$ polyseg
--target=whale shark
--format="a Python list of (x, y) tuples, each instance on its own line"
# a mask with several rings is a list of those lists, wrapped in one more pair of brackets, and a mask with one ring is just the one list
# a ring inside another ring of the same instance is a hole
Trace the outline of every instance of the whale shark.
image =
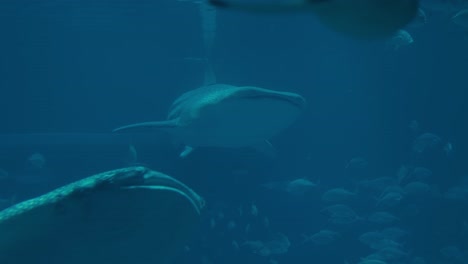
[(179, 157), (185, 157), (198, 147), (211, 147), (234, 148), (252, 147), (268, 155), (274, 155), (275, 151), (268, 140), (277, 135), (292, 124), (304, 110), (306, 103), (305, 97), (295, 93), (271, 90), (253, 86), (237, 86), (228, 84), (214, 83), (200, 87), (182, 94), (174, 101), (170, 109), (166, 120), (160, 121), (153, 121), (133, 124), (120, 127), (113, 130), (114, 132), (141, 129), (159, 129), (167, 131), (173, 136), (176, 142), (183, 144), (185, 148)]
[(212, 5), (221, 8), (227, 9), (240, 10), (257, 13), (280, 13), (309, 12), (315, 14), (324, 26), (342, 34), (356, 38), (368, 39), (389, 37), (412, 21), (417, 15), (419, 5), (419, 0), (301, 0), (279, 1), (256, 1), (234, 0), (207, 0)]
[(198, 229), (205, 200), (188, 186), (171, 176), (140, 166), (136, 166), (103, 172), (68, 184), (34, 198), (20, 202), (0, 212), (0, 263), (5, 264), (9, 263), (22, 264), (32, 263), (39, 264), (57, 264), (108, 263), (119, 264), (142, 263), (169, 263), (181, 253), (184, 247)]

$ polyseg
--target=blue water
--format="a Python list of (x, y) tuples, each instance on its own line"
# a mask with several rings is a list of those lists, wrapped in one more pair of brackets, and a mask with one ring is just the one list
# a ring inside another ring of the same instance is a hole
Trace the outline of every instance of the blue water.
[[(468, 175), (466, 163), (468, 156), (468, 41), (463, 30), (451, 23), (446, 15), (432, 15), (424, 27), (409, 30), (415, 42), (396, 51), (386, 48), (384, 40), (368, 41), (354, 40), (326, 29), (309, 14), (279, 16), (247, 14), (223, 10), (218, 12), (216, 36), (211, 61), (219, 82), (237, 85), (249, 85), (301, 93), (308, 101), (306, 112), (291, 127), (272, 141), (279, 154), (275, 161), (249, 150), (198, 149), (186, 159), (179, 159), (180, 147), (172, 144), (167, 134), (157, 133), (153, 136), (118, 136), (110, 132), (116, 127), (130, 123), (164, 119), (171, 103), (178, 95), (203, 84), (204, 63), (186, 58), (202, 58), (204, 54), (200, 13), (197, 3), (167, 0), (133, 2), (128, 0), (20, 1), (4, 0), (0, 4), (0, 167), (13, 176), (21, 177), (36, 174), (27, 160), (34, 153), (41, 153), (46, 159), (46, 169), (33, 177), (40, 177), (40, 184), (25, 186), (7, 181), (0, 185), (0, 199), (17, 195), (19, 200), (30, 198), (67, 183), (103, 171), (125, 166), (128, 144), (133, 144), (138, 152), (138, 161), (183, 181), (207, 200), (207, 207), (202, 216), (202, 227), (187, 251), (178, 258), (177, 263), (343, 263), (358, 263), (359, 259), (375, 252), (357, 239), (362, 233), (377, 229), (364, 223), (334, 227), (342, 236), (328, 246), (301, 245), (301, 234), (311, 234), (332, 227), (322, 213), (321, 193), (334, 187), (345, 187), (354, 192), (351, 175), (344, 165), (354, 157), (364, 157), (368, 163), (363, 173), (370, 177), (395, 176), (402, 163), (426, 167), (433, 172), (429, 183), (442, 194), (417, 203), (418, 214), (411, 214), (413, 204), (406, 204), (391, 211), (401, 219), (397, 226), (411, 234), (402, 240), (402, 249), (406, 254), (399, 263), (413, 263), (414, 257), (423, 257), (427, 263), (468, 263), (467, 252), (457, 259), (444, 256), (440, 249), (454, 245), (461, 251), (467, 251), (468, 234), (462, 234), (464, 222), (468, 222), (468, 194), (464, 201), (450, 202), (443, 198), (444, 193)], [(411, 148), (416, 136), (428, 131), (453, 144), (453, 151), (448, 155), (440, 151), (414, 161)], [(251, 240), (267, 240), (277, 232), (285, 234), (292, 243), (287, 253), (263, 256), (244, 248), (241, 243)], [(263, 183), (296, 179), (302, 177), (319, 182), (319, 190), (303, 197), (297, 197), (262, 187)], [(352, 206), (363, 217), (374, 210), (367, 198)], [(239, 207), (248, 212), (253, 204), (258, 208), (258, 215), (239, 214)], [(414, 134), (409, 126), (414, 119), (420, 124), (418, 134)], [(230, 220), (236, 222), (233, 230), (227, 227)], [(210, 227), (210, 219), (216, 219), (216, 227)], [(247, 224), (251, 230), (248, 236), (244, 233)], [(271, 224), (265, 228), (265, 217)], [(238, 250), (233, 241), (241, 245)]]

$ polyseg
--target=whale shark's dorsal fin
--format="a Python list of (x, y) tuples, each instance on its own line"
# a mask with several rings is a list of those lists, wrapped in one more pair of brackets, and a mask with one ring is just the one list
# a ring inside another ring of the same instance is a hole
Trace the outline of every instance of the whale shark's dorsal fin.
[(127, 130), (142, 130), (150, 128), (159, 129), (170, 129), (178, 127), (178, 123), (176, 119), (172, 119), (174, 120), (159, 121), (145, 122), (128, 125), (117, 128), (113, 130), (113, 132), (117, 132)]

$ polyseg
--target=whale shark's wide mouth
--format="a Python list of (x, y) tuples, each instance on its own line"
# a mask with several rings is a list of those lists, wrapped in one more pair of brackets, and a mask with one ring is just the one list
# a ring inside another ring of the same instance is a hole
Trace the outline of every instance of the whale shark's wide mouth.
[(305, 100), (301, 97), (293, 98), (295, 97), (288, 97), (276, 95), (272, 95), (271, 94), (267, 95), (262, 95), (250, 96), (242, 97), (247, 99), (264, 100), (269, 100), (282, 101), (290, 104), (297, 108), (301, 111), (305, 109), (306, 103), (305, 105)]
[(243, 92), (239, 97), (243, 99), (264, 100), (268, 100), (281, 101), (292, 105), (300, 111), (304, 110), (306, 106), (306, 102), (305, 98), (298, 94), (293, 93), (289, 92), (283, 92), (261, 89), (262, 88), (257, 88), (250, 92)]

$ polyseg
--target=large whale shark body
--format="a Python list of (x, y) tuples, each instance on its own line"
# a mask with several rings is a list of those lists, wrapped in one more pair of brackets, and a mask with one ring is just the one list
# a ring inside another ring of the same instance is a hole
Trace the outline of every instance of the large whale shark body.
[(187, 146), (181, 154), (181, 158), (187, 155), (196, 147), (217, 147), (232, 148), (253, 147), (263, 152), (269, 153), (273, 152), (268, 141), (293, 123), (305, 108), (305, 99), (300, 95), (295, 93), (271, 90), (250, 86), (237, 86), (225, 84), (211, 84), (184, 93), (175, 100), (170, 108), (167, 120), (140, 123), (124, 126), (113, 130), (118, 131), (146, 128), (155, 128), (169, 131), (177, 141)]
[(316, 15), (323, 25), (335, 31), (351, 37), (369, 39), (390, 37), (411, 22), (417, 15), (420, 0), (299, 0), (277, 1), (259, 1), (237, 0), (209, 0), (208, 2), (213, 5), (221, 8), (241, 10), (258, 13), (286, 13), (307, 11)]

